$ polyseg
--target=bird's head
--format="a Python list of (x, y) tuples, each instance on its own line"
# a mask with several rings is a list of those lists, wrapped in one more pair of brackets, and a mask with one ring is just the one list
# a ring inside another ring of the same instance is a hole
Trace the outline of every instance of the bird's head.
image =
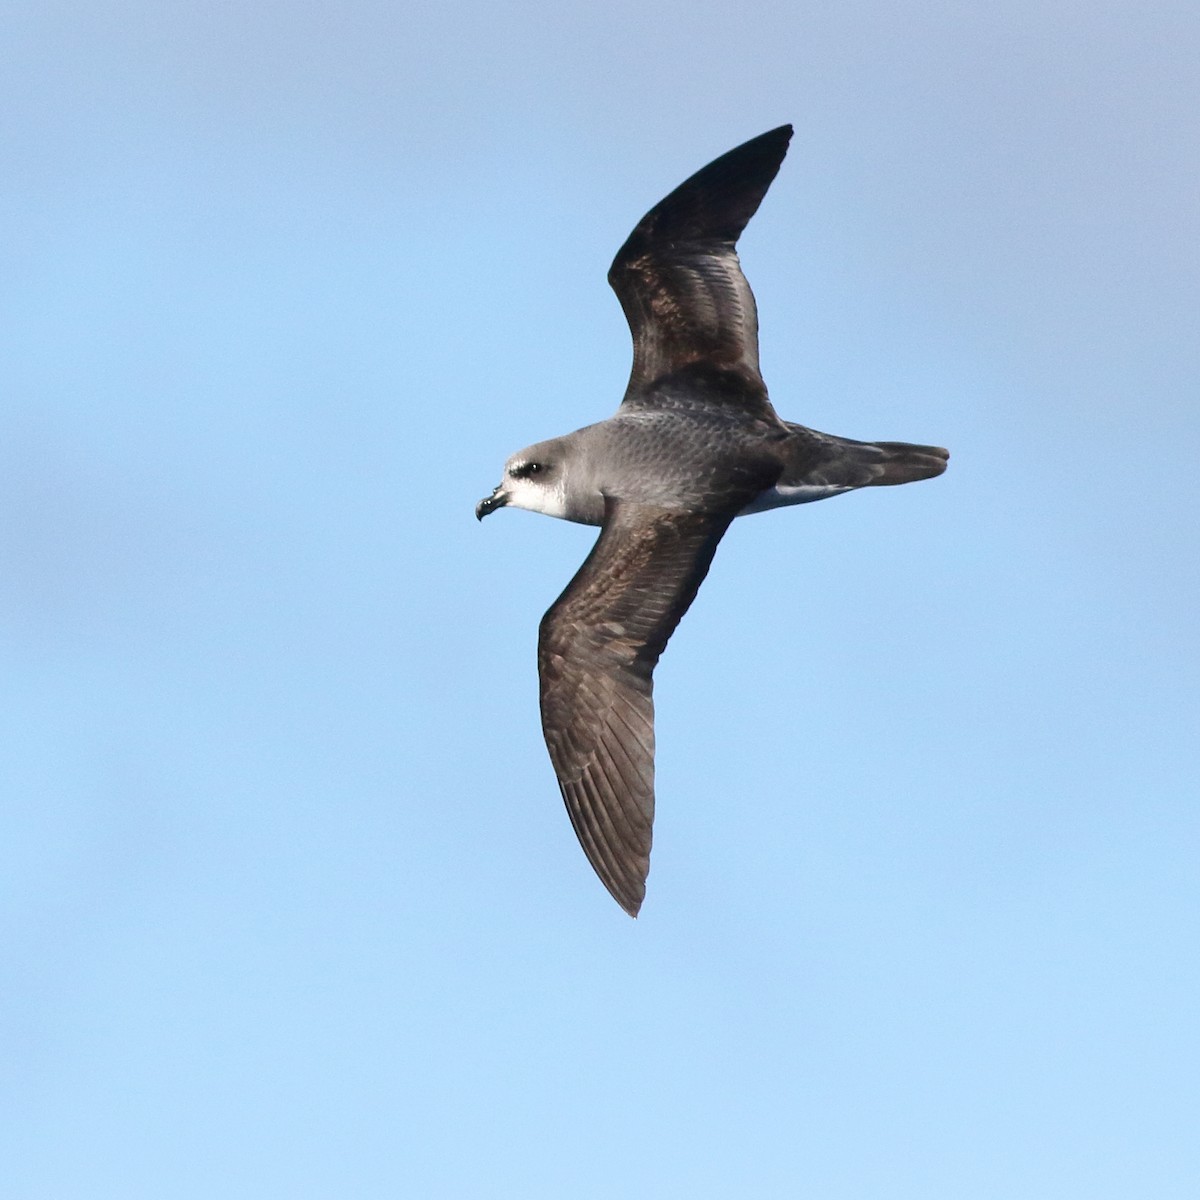
[(558, 517), (565, 516), (565, 473), (562, 455), (554, 441), (536, 444), (510, 457), (506, 463), (502, 481), (489, 496), (479, 502), (474, 510), (479, 520), (500, 507), (511, 506)]

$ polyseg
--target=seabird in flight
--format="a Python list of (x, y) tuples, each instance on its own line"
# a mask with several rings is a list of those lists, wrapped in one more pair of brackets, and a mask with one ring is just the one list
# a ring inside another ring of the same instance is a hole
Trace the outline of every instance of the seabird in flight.
[(788, 124), (744, 143), (695, 173), (646, 214), (617, 253), (608, 275), (632, 331), (634, 358), (627, 390), (616, 414), (604, 421), (531, 446), (508, 458), (502, 482), (475, 508), (478, 519), (508, 505), (602, 528), (586, 561), (540, 623), (538, 654), (542, 724), (549, 753), (576, 835), (597, 875), (625, 911), (636, 917), (645, 895), (654, 816), (654, 744), (652, 672), (673, 631), (692, 602), (729, 524), (739, 515), (818, 500), (862, 487), (900, 484), (938, 476), (949, 456), (942, 448), (894, 442), (862, 442), (823, 433), (780, 419), (771, 403), (759, 369), (756, 304), (734, 247), (785, 157), (792, 130)]

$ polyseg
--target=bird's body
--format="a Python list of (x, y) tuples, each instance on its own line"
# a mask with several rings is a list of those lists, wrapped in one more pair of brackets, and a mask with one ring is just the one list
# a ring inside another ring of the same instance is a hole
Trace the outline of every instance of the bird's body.
[(645, 894), (654, 807), (652, 673), (659, 656), (706, 574), (720, 539), (736, 516), (817, 500), (858, 488), (916, 481), (942, 473), (948, 456), (941, 448), (889, 442), (869, 443), (824, 434), (778, 418), (758, 371), (757, 314), (733, 246), (779, 168), (792, 131), (787, 125), (746, 143), (700, 170), (649, 212), (618, 253), (609, 274), (634, 334), (634, 365), (625, 398), (613, 418), (529, 447), (507, 461), (504, 481), (475, 510), (480, 518), (504, 504), (603, 528), (593, 552), (541, 623), (538, 653), (543, 730), (573, 826), (595, 870), (622, 907), (635, 916)]

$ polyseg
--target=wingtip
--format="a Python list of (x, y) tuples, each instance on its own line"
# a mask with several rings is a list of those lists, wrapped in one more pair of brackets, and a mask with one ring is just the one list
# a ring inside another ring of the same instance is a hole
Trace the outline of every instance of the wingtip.
[(760, 156), (777, 159), (777, 165), (781, 163), (787, 152), (794, 130), (791, 123), (785, 123), (749, 139), (720, 158), (747, 160)]
[(592, 864), (605, 888), (623, 911), (632, 919), (637, 919), (645, 898), (645, 882), (643, 877), (638, 887), (633, 881), (619, 879), (610, 870), (601, 871), (593, 859)]
[(589, 852), (588, 857), (601, 882), (612, 898), (629, 917), (636, 920), (643, 905), (646, 893), (646, 880), (648, 873), (648, 864), (643, 864), (643, 870), (627, 873), (615, 870), (602, 858), (594, 857)]
[(794, 134), (793, 125), (789, 122), (769, 130), (750, 140), (752, 143), (775, 144), (781, 144), (785, 153), (788, 145)]
[(623, 274), (632, 261), (656, 248), (669, 247), (685, 242), (736, 242), (767, 192), (785, 158), (793, 131), (790, 122), (753, 137), (707, 163), (677, 186), (643, 216), (617, 253), (607, 275), (628, 313), (628, 302), (622, 291)]

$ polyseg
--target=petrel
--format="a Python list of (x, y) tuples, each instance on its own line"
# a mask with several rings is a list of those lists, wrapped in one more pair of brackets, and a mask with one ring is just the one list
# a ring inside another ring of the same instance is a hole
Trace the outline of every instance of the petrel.
[(645, 214), (618, 252), (607, 275), (632, 330), (633, 367), (623, 400), (612, 418), (531, 446), (507, 459), (502, 482), (475, 509), (478, 519), (505, 505), (602, 528), (583, 566), (541, 620), (538, 647), (541, 717), (546, 744), (575, 833), (599, 878), (625, 911), (635, 917), (644, 899), (655, 811), (652, 671), (709, 569), (718, 544), (735, 517), (829, 497), (863, 487), (900, 484), (935, 477), (944, 471), (949, 453), (937, 447), (894, 442), (863, 442), (819, 432), (779, 418), (760, 374), (756, 304), (735, 252), (735, 243), (765, 195), (786, 154), (793, 128), (785, 124), (730, 150), (690, 177)]

